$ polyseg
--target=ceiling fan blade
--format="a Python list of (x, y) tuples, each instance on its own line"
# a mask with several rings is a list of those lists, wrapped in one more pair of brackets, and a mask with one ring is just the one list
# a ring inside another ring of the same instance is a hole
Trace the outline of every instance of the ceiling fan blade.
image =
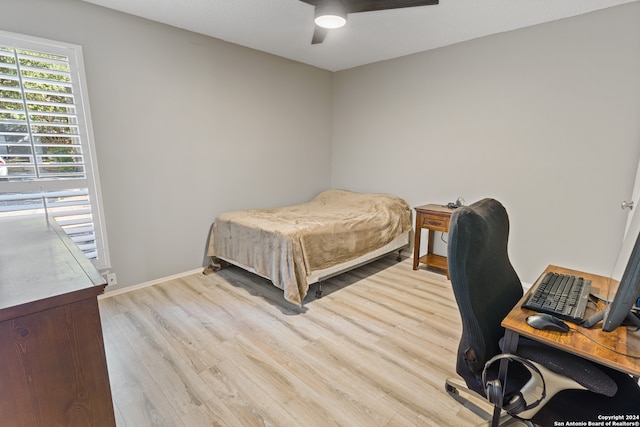
[[(302, 2), (316, 7), (327, 1), (338, 1), (342, 3), (346, 9), (347, 13), (354, 13), (376, 11), (432, 5), (438, 5), (440, 0), (299, 0)], [(323, 42), (328, 33), (327, 29), (315, 26), (311, 44), (318, 44)]]
[(346, 6), (349, 13), (353, 13), (374, 11), (422, 6), (433, 5), (439, 4), (439, 0), (343, 0), (343, 2)]
[[(340, 0), (343, 4), (349, 13), (353, 13), (403, 8), (422, 6), (433, 5), (439, 4), (439, 0)], [(302, 2), (316, 7), (321, 4), (326, 0), (299, 0)]]
[(318, 26), (316, 24), (314, 31), (311, 44), (318, 44), (323, 42), (329, 30)]

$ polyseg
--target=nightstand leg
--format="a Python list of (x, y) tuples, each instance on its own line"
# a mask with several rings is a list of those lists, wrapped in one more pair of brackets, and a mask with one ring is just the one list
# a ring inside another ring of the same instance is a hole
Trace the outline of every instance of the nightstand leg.
[(419, 254), (420, 250), (421, 230), (423, 230), (419, 227), (417, 219), (416, 224), (414, 240), (414, 244), (413, 265), (413, 270), (417, 270), (418, 269), (419, 259), (420, 258)]

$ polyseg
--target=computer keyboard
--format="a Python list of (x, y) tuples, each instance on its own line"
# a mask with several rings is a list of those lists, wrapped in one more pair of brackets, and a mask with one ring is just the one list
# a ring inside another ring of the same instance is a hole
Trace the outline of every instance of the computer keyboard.
[(549, 272), (532, 288), (529, 298), (521, 307), (541, 312), (551, 314), (561, 319), (570, 321), (576, 323), (581, 323), (583, 320), (591, 288), (591, 281), (579, 277)]

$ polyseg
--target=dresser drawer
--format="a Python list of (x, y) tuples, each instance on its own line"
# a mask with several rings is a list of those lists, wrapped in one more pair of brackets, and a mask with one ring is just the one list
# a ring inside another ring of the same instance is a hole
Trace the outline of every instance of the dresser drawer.
[(447, 232), (449, 227), (449, 223), (450, 217), (433, 214), (430, 214), (421, 214), (422, 218), (422, 227), (427, 228), (438, 231)]

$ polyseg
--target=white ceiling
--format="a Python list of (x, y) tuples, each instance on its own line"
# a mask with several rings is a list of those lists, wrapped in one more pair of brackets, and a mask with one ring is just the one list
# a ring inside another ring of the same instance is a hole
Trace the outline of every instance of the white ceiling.
[(346, 27), (331, 31), (322, 44), (314, 45), (310, 43), (314, 28), (313, 19), (314, 7), (298, 0), (82, 0), (87, 2), (146, 18), (329, 70), (336, 71), (432, 49), (480, 37), (560, 19), (639, 0), (441, 0), (439, 5), (350, 14)]

